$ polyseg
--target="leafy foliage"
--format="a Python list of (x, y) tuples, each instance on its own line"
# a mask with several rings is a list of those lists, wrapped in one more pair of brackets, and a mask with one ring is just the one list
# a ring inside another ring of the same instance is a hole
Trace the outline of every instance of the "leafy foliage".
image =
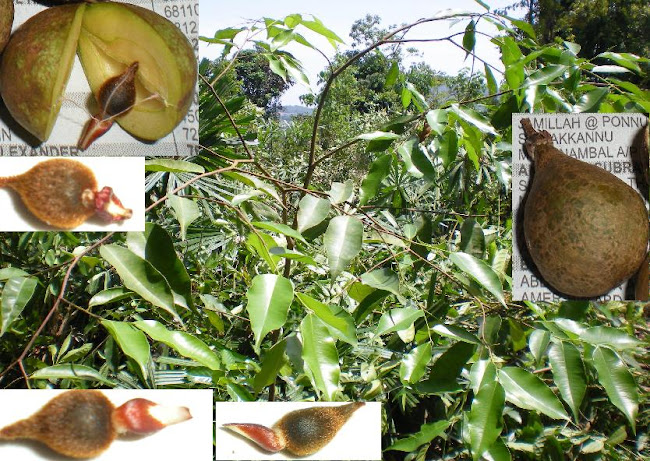
[[(405, 42), (421, 22), (466, 21), (462, 53), (475, 60), (472, 35), (479, 21), (491, 21), (500, 31), (491, 41), (500, 48), (505, 74), (486, 64), (486, 95), (478, 82), (471, 99), (456, 97), (443, 102), (428, 98), (382, 51), (383, 41), (373, 41), (325, 71), (314, 115), (300, 117), (283, 130), (258, 117), (231, 71), (240, 51), (236, 36), (251, 34), (275, 74), (301, 77), (301, 66), (282, 50), (291, 41), (312, 47), (307, 38), (319, 34), (336, 46), (341, 40), (316, 18), (297, 14), (220, 31), (203, 39), (225, 47), (221, 61), (200, 63), (201, 150), (184, 161), (153, 160), (147, 163), (147, 231), (135, 234), (5, 233), (0, 240), (2, 297), (0, 351), (0, 382), (3, 387), (212, 387), (220, 400), (377, 400), (383, 402), (385, 459), (641, 459), (648, 456), (648, 328), (642, 303), (572, 301), (555, 304), (511, 301), (510, 137), (512, 112), (650, 111), (648, 91), (611, 76), (569, 42), (541, 44), (526, 25), (492, 13), (440, 15), (388, 31), (383, 37), (399, 36)], [(346, 91), (337, 84), (357, 79), (344, 66), (372, 58), (401, 91), (390, 111), (368, 108), (366, 113), (341, 106)], [(600, 57), (632, 72), (640, 72), (644, 58), (614, 53)], [(357, 169), (333, 169), (346, 158), (365, 159)]]

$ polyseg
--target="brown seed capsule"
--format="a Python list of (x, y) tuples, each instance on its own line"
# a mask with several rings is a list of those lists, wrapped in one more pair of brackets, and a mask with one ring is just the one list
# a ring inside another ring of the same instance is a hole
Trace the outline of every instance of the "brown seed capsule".
[(99, 113), (91, 118), (86, 125), (78, 143), (78, 147), (83, 150), (87, 149), (95, 140), (107, 132), (113, 124), (116, 117), (128, 113), (134, 106), (136, 97), (135, 76), (139, 66), (138, 62), (134, 62), (121, 74), (111, 78), (106, 81), (99, 90), (98, 97), (98, 101), (100, 108)]
[(120, 221), (132, 217), (132, 210), (124, 208), (110, 188), (106, 187), (99, 191), (95, 177), (91, 169), (80, 162), (74, 160), (58, 158), (41, 162), (23, 174), (10, 177), (0, 178), (0, 187), (8, 187), (16, 191), (29, 211), (40, 220), (55, 228), (64, 229), (71, 229), (81, 224), (96, 213), (108, 221)]
[(242, 435), (253, 441), (266, 451), (273, 452), (285, 450), (296, 456), (307, 456), (317, 452), (330, 442), (345, 423), (357, 409), (365, 404), (362, 402), (356, 402), (334, 407), (315, 407), (293, 411), (284, 416), (270, 428), (257, 424), (250, 424), (230, 423), (222, 426)]
[(4, 48), (9, 39), (13, 23), (14, 15), (14, 9), (13, 0), (0, 0), (0, 53)]
[(49, 401), (43, 408), (29, 418), (17, 422), (0, 430), (0, 440), (29, 439), (39, 441), (58, 453), (74, 458), (90, 458), (98, 455), (108, 448), (117, 435), (128, 433), (152, 433), (169, 425), (191, 419), (190, 411), (184, 407), (164, 407), (143, 399), (134, 399), (117, 408), (101, 392), (92, 390), (73, 390), (62, 394)]

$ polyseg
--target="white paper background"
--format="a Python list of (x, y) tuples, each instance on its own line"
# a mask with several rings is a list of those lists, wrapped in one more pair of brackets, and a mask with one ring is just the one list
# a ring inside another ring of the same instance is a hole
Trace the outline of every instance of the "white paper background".
[[(133, 398), (145, 398), (160, 404), (188, 407), (192, 416), (190, 420), (167, 427), (151, 435), (135, 440), (116, 439), (104, 453), (92, 459), (96, 461), (130, 461), (134, 460), (177, 461), (189, 460), (196, 461), (208, 461), (213, 459), (212, 429), (213, 411), (213, 391), (201, 389), (177, 390), (110, 389), (102, 391), (116, 407)], [(0, 391), (0, 428), (32, 415), (55, 396), (67, 391), (57, 390), (19, 390), (5, 389)], [(70, 461), (70, 458), (59, 455), (41, 444), (30, 441), (0, 441), (0, 459), (16, 461)]]
[[(37, 146), (28, 145), (19, 133), (10, 129), (16, 123), (7, 119), (8, 113), (0, 121), (0, 155), (48, 155), (121, 156), (188, 156), (196, 153), (198, 142), (198, 100), (196, 96), (187, 116), (168, 136), (153, 143), (144, 143), (135, 139), (116, 124), (104, 135), (96, 141), (85, 151), (77, 150), (76, 145), (85, 124), (90, 117), (86, 105), (87, 99), (93, 97), (77, 57), (65, 92), (63, 104), (50, 138), (44, 143)], [(198, 0), (114, 0), (118, 2), (134, 4), (152, 10), (175, 23), (190, 40), (198, 57)], [(30, 17), (47, 7), (36, 3), (15, 3), (14, 30)]]
[[(132, 218), (119, 222), (108, 223), (94, 216), (72, 231), (144, 231), (145, 223), (144, 157), (77, 157), (73, 159), (82, 163), (90, 168), (95, 175), (99, 189), (105, 186), (112, 187), (114, 193), (120, 200), (125, 208), (130, 208), (133, 212)], [(57, 230), (35, 218), (27, 209), (16, 191), (8, 188), (0, 188), (0, 212), (3, 216), (0, 220), (0, 231), (16, 231)], [(52, 158), (46, 157), (0, 157), (0, 177), (12, 176), (24, 173), (36, 164)]]
[[(597, 114), (579, 113), (581, 114), (513, 114), (512, 121), (513, 131), (512, 135), (513, 247), (513, 299), (554, 302), (564, 299), (544, 286), (542, 282), (533, 275), (522, 258), (517, 239), (517, 216), (519, 205), (526, 192), (532, 162), (526, 156), (524, 148), (525, 135), (520, 123), (522, 118), (530, 118), (536, 130), (541, 130), (536, 123), (543, 123), (543, 127), (553, 135), (555, 147), (573, 157), (580, 156), (580, 160), (602, 167), (619, 178), (638, 191), (629, 149), (636, 135), (648, 122), (647, 116), (633, 113)], [(625, 283), (599, 298), (601, 300), (623, 300)]]
[(283, 451), (271, 454), (264, 451), (243, 437), (220, 426), (229, 423), (251, 423), (260, 424), (270, 427), (282, 417), (291, 411), (317, 406), (338, 406), (343, 403), (319, 402), (219, 402), (215, 403), (215, 417), (216, 429), (215, 438), (216, 460), (275, 460), (298, 459), (323, 460), (381, 460), (381, 403), (370, 402), (356, 410), (332, 440), (323, 448), (309, 457), (296, 458)]

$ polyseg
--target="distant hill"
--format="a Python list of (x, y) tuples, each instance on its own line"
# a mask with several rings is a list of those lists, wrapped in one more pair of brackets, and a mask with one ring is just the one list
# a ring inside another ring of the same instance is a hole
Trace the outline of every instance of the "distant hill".
[(308, 107), (297, 105), (290, 105), (286, 106), (283, 106), (279, 114), (281, 120), (289, 121), (293, 116), (300, 115), (308, 115), (312, 113), (314, 109)]

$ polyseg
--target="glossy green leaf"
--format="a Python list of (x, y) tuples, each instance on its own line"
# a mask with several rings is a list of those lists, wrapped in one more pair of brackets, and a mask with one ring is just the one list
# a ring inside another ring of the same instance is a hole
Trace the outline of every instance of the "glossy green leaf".
[(145, 171), (159, 171), (177, 173), (195, 173), (200, 174), (205, 172), (204, 167), (195, 163), (190, 162), (183, 160), (157, 158), (155, 159), (149, 159), (145, 161)]
[(622, 350), (641, 347), (643, 343), (632, 336), (619, 329), (603, 326), (596, 326), (585, 329), (579, 336), (580, 340), (595, 345), (605, 345), (618, 350)]
[(319, 224), (328, 216), (331, 206), (329, 201), (325, 199), (316, 197), (307, 193), (299, 202), (297, 218), (298, 222), (298, 231), (302, 232)]
[(474, 19), (468, 23), (465, 29), (465, 34), (464, 32), (462, 43), (464, 48), (466, 52), (466, 59), (469, 54), (473, 52), (476, 42), (476, 35), (475, 24), (476, 26)]
[(363, 225), (359, 219), (349, 216), (338, 216), (330, 220), (328, 227), (323, 240), (327, 253), (328, 261), (332, 278), (336, 278), (339, 274), (345, 270), (354, 257), (358, 254), (361, 249), (363, 236)]
[(634, 433), (636, 430), (636, 418), (638, 413), (639, 397), (638, 389), (633, 377), (625, 364), (616, 352), (606, 347), (596, 346), (592, 355), (593, 364), (598, 374), (598, 380), (605, 390), (611, 402), (626, 416)]
[(578, 102), (574, 107), (574, 112), (597, 112), (600, 105), (603, 101), (607, 95), (609, 91), (607, 88), (597, 88), (586, 93), (581, 96)]
[(468, 254), (459, 252), (449, 254), (450, 260), (464, 272), (470, 276), (491, 293), (495, 296), (495, 298), (505, 306), (506, 304), (501, 283), (497, 275), (490, 266), (483, 261), (476, 258)]
[(304, 264), (315, 266), (319, 266), (318, 262), (310, 256), (299, 252), (295, 250), (289, 250), (283, 247), (272, 247), (268, 250), (270, 255), (293, 260), (300, 262)]
[(444, 394), (463, 390), (458, 380), (465, 366), (474, 353), (477, 347), (473, 344), (467, 343), (461, 341), (456, 343), (451, 346), (441, 355), (436, 360), (431, 368), (427, 380), (421, 382), (416, 385), (416, 389), (423, 393), (432, 394)]
[(574, 416), (575, 421), (578, 421), (579, 409), (586, 392), (587, 388), (586, 378), (584, 370), (584, 365), (579, 351), (571, 342), (558, 341), (551, 344), (548, 352), (550, 365), (553, 373), (554, 381), (558, 388), (563, 399), (570, 407)]
[(628, 53), (624, 53), (604, 52), (596, 56), (596, 58), (601, 58), (608, 59), (638, 74), (642, 73), (640, 66), (638, 65), (639, 57), (635, 55)]
[(385, 87), (389, 87), (394, 85), (396, 82), (399, 75), (399, 64), (397, 60), (396, 60), (394, 61), (393, 61), (386, 76), (385, 85)]
[(550, 342), (550, 332), (546, 330), (534, 329), (529, 336), (529, 348), (532, 354), (535, 359), (537, 364), (541, 363)]
[(426, 120), (432, 132), (438, 134), (442, 134), (444, 130), (447, 125), (448, 118), (446, 109), (435, 109), (427, 112), (426, 116)]
[(481, 359), (474, 362), (471, 367), (469, 376), (470, 386), (475, 395), (478, 393), (480, 388), (485, 384), (496, 380), (497, 368), (492, 360), (485, 359)]
[(340, 372), (339, 363), (339, 358), (335, 341), (332, 337), (326, 325), (314, 314), (309, 314), (305, 316), (300, 325), (300, 330), (302, 338), (302, 356), (306, 366), (306, 370), (313, 384), (322, 394), (325, 400), (333, 400), (335, 395), (339, 389)]
[(537, 70), (529, 77), (528, 77), (524, 83), (524, 87), (539, 85), (546, 85), (550, 83), (557, 78), (561, 77), (567, 70), (567, 66), (563, 65), (551, 65)]
[(185, 240), (187, 229), (190, 224), (198, 218), (201, 214), (198, 204), (193, 200), (187, 198), (179, 197), (176, 195), (171, 195), (168, 200), (174, 212), (174, 214), (180, 225), (180, 231), (181, 239)]
[(90, 300), (88, 306), (89, 308), (95, 306), (108, 304), (113, 302), (117, 302), (134, 296), (133, 292), (125, 288), (120, 286), (103, 290), (95, 294)]
[(467, 218), (461, 226), (461, 239), (460, 248), (462, 252), (469, 254), (479, 259), (482, 259), (486, 249), (485, 235), (481, 226), (474, 218)]
[(328, 193), (329, 197), (332, 204), (339, 204), (344, 202), (350, 199), (353, 193), (354, 185), (351, 180), (347, 180), (343, 183), (337, 182), (332, 182), (330, 190)]
[(378, 289), (387, 291), (399, 296), (400, 296), (399, 276), (393, 271), (387, 268), (382, 269), (377, 269), (361, 275), (360, 280), (366, 285)]
[(165, 310), (181, 321), (175, 309), (172, 291), (166, 279), (159, 271), (154, 268), (152, 264), (125, 248), (114, 244), (109, 244), (101, 247), (100, 252), (101, 256), (113, 266), (122, 279), (125, 286), (156, 306)]
[(363, 180), (360, 189), (360, 200), (359, 205), (362, 206), (366, 204), (369, 200), (375, 197), (381, 186), (383, 179), (388, 175), (392, 159), (392, 154), (385, 154), (374, 160), (370, 166), (369, 172)]
[(503, 421), (502, 414), (505, 403), (505, 393), (503, 388), (498, 381), (491, 381), (482, 386), (472, 401), (470, 413), (468, 419), (468, 430), (472, 455), (474, 460), (478, 460), (481, 456), (498, 438), (503, 428)]
[(21, 313), (32, 297), (38, 284), (38, 280), (33, 277), (28, 277), (18, 276), (8, 279), (3, 288), (0, 300), (0, 317), (2, 321), (0, 332), (0, 336), (4, 335), (14, 321)]
[(109, 379), (93, 368), (84, 365), (72, 364), (60, 364), (39, 369), (30, 375), (30, 379), (41, 379), (54, 380), (63, 379), (89, 381), (97, 381), (114, 388), (116, 383)]
[(482, 132), (490, 134), (496, 134), (496, 132), (487, 119), (482, 115), (472, 109), (466, 107), (462, 107), (457, 104), (451, 104), (450, 110), (452, 111), (462, 119), (478, 128)]
[(261, 341), (268, 333), (283, 326), (286, 321), (288, 310), (293, 300), (294, 292), (292, 283), (287, 279), (281, 276), (273, 274), (261, 274), (254, 277), (246, 295), (248, 301), (246, 309), (249, 315), (252, 330), (255, 336), (255, 349), (259, 355)]
[(252, 222), (251, 224), (258, 228), (285, 235), (301, 241), (306, 242), (303, 236), (296, 230), (287, 225), (279, 223), (269, 222)]
[(192, 305), (191, 284), (190, 277), (183, 263), (176, 252), (172, 238), (163, 227), (157, 224), (147, 222), (145, 226), (145, 233), (129, 232), (127, 236), (127, 244), (130, 250), (153, 265), (166, 279), (171, 289), (176, 304), (187, 308)]
[(346, 311), (340, 307), (332, 304), (325, 304), (303, 293), (296, 293), (297, 298), (304, 306), (312, 311), (329, 329), (331, 334), (337, 338), (351, 345), (356, 346), (358, 342), (356, 334), (356, 328), (352, 316)]
[(151, 364), (151, 358), (150, 347), (145, 335), (142, 331), (136, 328), (131, 323), (105, 320), (100, 322), (109, 332), (125, 355), (133, 359), (138, 365), (141, 371), (142, 376), (146, 381), (149, 376), (149, 368)]
[(331, 30), (326, 27), (320, 20), (312, 15), (312, 20), (302, 20), (301, 24), (306, 27), (312, 31), (321, 35), (327, 39), (335, 49), (338, 43), (344, 43), (342, 39)]
[(281, 257), (270, 252), (270, 249), (276, 247), (277, 244), (271, 236), (265, 233), (256, 232), (258, 233), (250, 233), (247, 238), (246, 242), (257, 254), (261, 258), (265, 261), (272, 270), (276, 269)]
[(286, 348), (286, 340), (282, 340), (275, 344), (272, 348), (267, 351), (262, 360), (260, 372), (256, 373), (253, 379), (253, 388), (257, 394), (264, 388), (272, 384), (276, 381), (278, 373), (284, 362), (284, 355)]
[(425, 316), (422, 310), (412, 307), (406, 307), (404, 308), (395, 308), (383, 314), (382, 315), (377, 325), (376, 335), (382, 335), (408, 328), (419, 318)]
[(414, 452), (421, 446), (432, 441), (434, 439), (444, 433), (451, 423), (445, 419), (431, 423), (423, 424), (418, 432), (409, 435), (396, 441), (383, 451), (391, 451), (389, 450), (408, 452), (406, 453)]
[(498, 378), (506, 393), (506, 399), (518, 407), (529, 410), (535, 410), (548, 416), (553, 419), (569, 419), (567, 414), (558, 398), (544, 382), (535, 375), (521, 368), (515, 367), (505, 367), (498, 371)]
[(469, 332), (460, 326), (454, 325), (439, 324), (432, 327), (432, 331), (440, 335), (464, 342), (480, 345), (481, 343), (477, 336)]
[(8, 267), (0, 269), (0, 281), (7, 280), (11, 278), (18, 277), (29, 277), (30, 275), (29, 273), (21, 269), (14, 267)]
[(154, 320), (135, 321), (133, 325), (141, 330), (151, 338), (168, 346), (183, 357), (191, 359), (207, 367), (212, 370), (220, 370), (221, 366), (219, 356), (207, 345), (200, 339), (195, 336), (183, 331), (173, 330), (169, 330), (160, 323)]
[(508, 448), (504, 442), (502, 438), (498, 438), (487, 451), (484, 452), (482, 456), (486, 461), (511, 461), (512, 459), (510, 452)]
[(419, 381), (426, 372), (426, 367), (432, 359), (432, 353), (431, 344), (427, 342), (414, 348), (408, 353), (403, 356), (400, 368), (400, 380), (404, 383), (414, 383)]

